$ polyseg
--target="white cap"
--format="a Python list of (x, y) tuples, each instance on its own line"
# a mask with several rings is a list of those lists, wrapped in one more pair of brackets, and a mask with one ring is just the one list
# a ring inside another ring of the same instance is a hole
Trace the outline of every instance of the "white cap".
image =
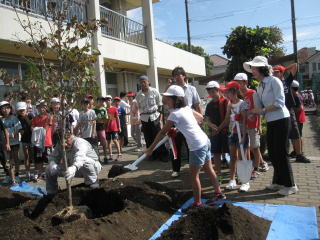
[(47, 106), (46, 102), (44, 101), (46, 100), (38, 100), (38, 102), (36, 102), (36, 106), (41, 106), (39, 105), (46, 106)]
[(220, 86), (218, 82), (214, 81), (209, 81), (206, 86), (206, 89), (213, 88), (219, 88)]
[(112, 96), (110, 95), (106, 95), (105, 98), (106, 99), (110, 98), (111, 100), (112, 98)]
[(18, 102), (16, 105), (16, 109), (17, 111), (22, 110), (26, 110), (27, 109), (27, 105), (26, 102)]
[(251, 66), (254, 67), (268, 67), (272, 68), (271, 67), (268, 63), (268, 61), (266, 57), (262, 56), (257, 56), (251, 61), (243, 63), (243, 66), (246, 71), (252, 73)]
[(54, 103), (60, 103), (60, 99), (55, 97), (50, 99), (52, 100), (49, 102)]
[(299, 82), (297, 80), (293, 80), (293, 83), (292, 81), (291, 87), (293, 87), (298, 88), (299, 86)]
[(166, 92), (161, 95), (167, 96), (171, 96), (184, 97), (185, 95), (183, 88), (177, 85), (173, 85), (169, 87)]
[(241, 81), (247, 81), (248, 79), (247, 74), (243, 73), (237, 73), (234, 78), (234, 80)]
[(6, 105), (10, 105), (9, 102), (5, 101), (1, 101), (0, 103), (0, 107)]

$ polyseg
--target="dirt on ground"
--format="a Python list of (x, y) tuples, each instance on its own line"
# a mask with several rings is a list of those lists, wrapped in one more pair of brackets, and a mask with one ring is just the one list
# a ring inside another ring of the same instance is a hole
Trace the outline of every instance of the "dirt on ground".
[(106, 239), (110, 240), (121, 239), (137, 239), (141, 240), (150, 238), (159, 228), (181, 205), (189, 196), (184, 195), (154, 182), (145, 182), (129, 179), (109, 179), (100, 181), (101, 187), (97, 189), (91, 189), (82, 184), (72, 187), (73, 199), (74, 206), (88, 206), (93, 214), (89, 219), (81, 219), (74, 221), (59, 224), (53, 220), (53, 216), (67, 206), (67, 191), (62, 191), (54, 196), (46, 196), (38, 200), (32, 198), (27, 195), (10, 191), (4, 188), (0, 188), (0, 218), (1, 240), (25, 239), (29, 240), (46, 239)]
[(262, 218), (256, 216), (252, 214), (244, 208), (235, 206), (226, 202), (222, 207), (219, 208), (210, 206), (187, 209), (186, 211), (188, 215), (174, 222), (168, 230), (164, 231), (158, 240), (189, 240), (191, 239), (204, 240), (263, 240), (267, 237), (271, 222)]

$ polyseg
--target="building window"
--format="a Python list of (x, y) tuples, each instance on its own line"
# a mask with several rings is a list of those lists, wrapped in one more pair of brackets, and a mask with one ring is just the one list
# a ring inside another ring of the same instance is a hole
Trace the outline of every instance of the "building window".
[(312, 69), (314, 73), (317, 69), (316, 63), (312, 63)]

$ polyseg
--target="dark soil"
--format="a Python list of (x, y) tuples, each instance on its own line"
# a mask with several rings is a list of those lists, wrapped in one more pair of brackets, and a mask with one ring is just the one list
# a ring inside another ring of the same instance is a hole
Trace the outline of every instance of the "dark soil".
[(271, 222), (262, 218), (255, 216), (245, 209), (241, 207), (237, 207), (231, 204), (226, 203), (221, 208), (213, 207), (200, 207), (187, 210), (188, 215), (174, 222), (172, 226), (168, 230), (164, 231), (158, 240), (185, 240), (189, 239), (206, 240), (263, 240), (267, 237)]
[(73, 202), (75, 206), (88, 206), (91, 211), (91, 218), (87, 219), (81, 219), (70, 222), (59, 223), (54, 221), (53, 216), (67, 206), (67, 192), (63, 191), (54, 196), (47, 196), (39, 200), (33, 199), (23, 194), (13, 192), (4, 188), (0, 188), (0, 218), (1, 240), (25, 239), (29, 240), (46, 239), (102, 239), (114, 240), (117, 239), (137, 239), (141, 240), (150, 238), (158, 229), (177, 209), (185, 201), (187, 196), (184, 196), (159, 184), (152, 182), (143, 182), (135, 180), (125, 179), (118, 179), (114, 180), (100, 180), (101, 187), (97, 189), (90, 189), (82, 184), (73, 187)]
[(110, 169), (108, 174), (108, 178), (113, 178), (120, 175), (130, 171), (130, 170), (121, 165), (112, 165), (111, 169)]

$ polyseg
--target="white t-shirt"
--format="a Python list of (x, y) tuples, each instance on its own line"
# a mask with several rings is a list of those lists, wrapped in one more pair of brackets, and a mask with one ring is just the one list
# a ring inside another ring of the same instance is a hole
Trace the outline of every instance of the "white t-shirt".
[(193, 113), (192, 109), (190, 107), (186, 106), (187, 107), (176, 109), (174, 109), (170, 114), (168, 118), (168, 120), (173, 121), (176, 127), (184, 136), (185, 137), (190, 151), (194, 151), (199, 149), (206, 145), (208, 141), (208, 137), (207, 136), (202, 130), (198, 124), (197, 121), (194, 116)]
[(94, 129), (93, 126), (93, 120), (97, 119), (96, 118), (96, 115), (94, 110), (90, 109), (86, 112), (82, 111), (80, 113), (78, 124), (80, 124), (81, 137), (84, 138), (91, 138)]

